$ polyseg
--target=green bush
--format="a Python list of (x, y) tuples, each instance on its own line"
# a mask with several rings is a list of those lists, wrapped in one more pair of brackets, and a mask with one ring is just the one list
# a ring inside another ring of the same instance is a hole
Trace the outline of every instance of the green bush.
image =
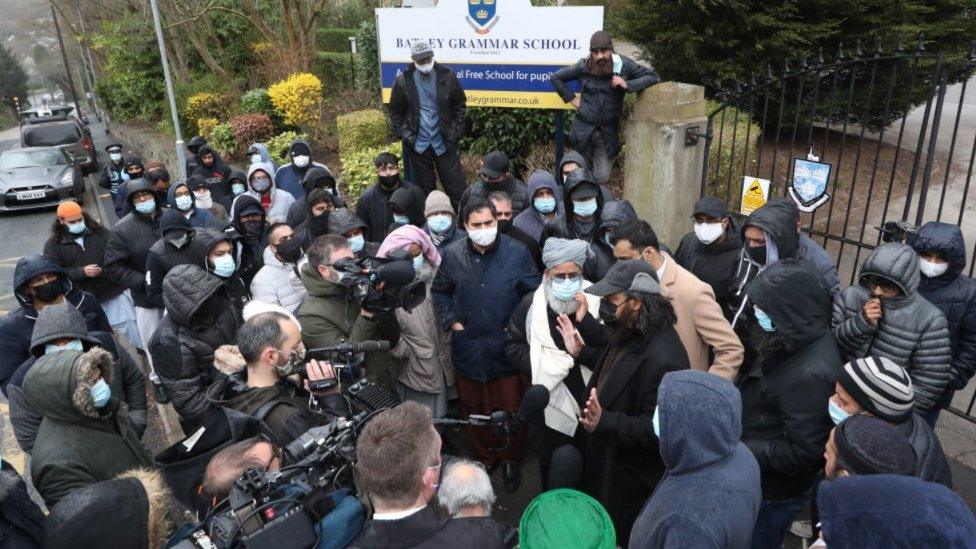
[[(495, 150), (500, 150), (508, 156), (514, 173), (521, 173), (526, 167), (525, 158), (536, 143), (554, 143), (554, 133), (555, 129), (554, 110), (531, 109), (488, 108), (471, 108), (467, 109), (468, 128), (460, 144), (461, 151), (471, 155), (483, 155)], [(575, 111), (566, 111), (564, 131), (568, 148), (568, 133)]]
[(152, 76), (146, 73), (123, 73), (108, 73), (99, 78), (96, 84), (96, 90), (106, 109), (111, 113), (114, 120), (123, 121), (136, 118), (147, 119), (155, 119), (163, 113), (162, 108), (163, 96), (158, 83), (153, 81)]
[[(719, 112), (714, 120), (712, 141), (710, 145), (708, 159), (708, 171), (706, 177), (706, 194), (722, 198), (731, 197), (731, 204), (737, 203), (737, 193), (745, 174), (755, 174), (759, 145), (760, 129), (758, 125), (752, 122), (747, 112), (728, 107), (725, 112), (723, 129), (720, 124), (724, 116)], [(709, 100), (708, 105), (709, 113), (713, 112), (721, 103)]]
[(318, 29), (316, 46), (319, 51), (349, 53), (350, 47), (348, 38), (357, 34), (357, 29), (353, 28), (346, 28), (329, 27)]
[[(315, 66), (315, 72), (321, 79), (325, 89), (335, 91), (353, 87), (353, 81), (352, 66), (350, 62), (350, 53), (320, 51), (316, 53)], [(358, 64), (359, 54), (354, 54), (353, 59), (353, 64)], [(356, 76), (358, 84), (359, 75), (358, 71)]]
[(101, 24), (101, 28), (90, 35), (92, 48), (101, 60), (96, 90), (105, 107), (115, 120), (121, 121), (134, 118), (155, 119), (164, 112), (165, 88), (160, 85), (162, 74), (158, 48), (153, 37), (151, 21), (135, 15), (127, 15), (111, 20), (106, 20)]
[(371, 109), (351, 113), (337, 117), (337, 123), (340, 157), (353, 151), (381, 146), (389, 140), (389, 131), (386, 116), (381, 110)]
[(361, 89), (369, 89), (378, 95), (380, 91), (379, 74), (379, 58), (375, 19), (371, 19), (361, 24), (357, 36), (357, 48), (359, 56), (359, 61), (357, 65), (357, 87)]
[(344, 155), (340, 155), (342, 192), (351, 208), (365, 190), (376, 181), (376, 169), (373, 162), (376, 156), (383, 152), (390, 152), (402, 158), (402, 141), (396, 142), (373, 147), (363, 148), (351, 151)]
[(273, 137), (264, 143), (267, 148), (270, 155), (277, 165), (285, 164), (291, 162), (287, 155), (289, 149), (293, 141), (297, 139), (306, 139), (306, 136), (293, 131), (287, 131)]
[(255, 88), (244, 93), (239, 100), (239, 107), (242, 114), (264, 114), (269, 116), (276, 130), (282, 129), (283, 121), (280, 114), (276, 111), (266, 88)]
[[(196, 116), (192, 115), (185, 107), (190, 97), (203, 93), (221, 94), (226, 88), (212, 72), (195, 72), (189, 82), (174, 82), (174, 89), (178, 110), (179, 119), (182, 130), (190, 136), (194, 135), (194, 131), (198, 131), (196, 124)], [(169, 117), (169, 102), (164, 100), (165, 108), (165, 114)]]
[(234, 134), (234, 128), (228, 123), (221, 123), (213, 127), (210, 132), (208, 143), (220, 153), (223, 157), (232, 157), (237, 147), (237, 143)]

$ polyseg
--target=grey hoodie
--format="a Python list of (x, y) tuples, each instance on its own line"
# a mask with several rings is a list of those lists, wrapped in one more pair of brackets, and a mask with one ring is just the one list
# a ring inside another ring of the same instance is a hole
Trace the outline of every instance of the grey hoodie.
[(513, 222), (513, 226), (520, 229), (537, 241), (540, 241), (546, 218), (534, 206), (534, 196), (540, 189), (547, 188), (553, 193), (556, 203), (556, 208), (552, 213), (557, 216), (563, 213), (562, 189), (556, 182), (552, 174), (543, 170), (537, 170), (529, 178), (528, 187), (530, 204), (527, 208), (516, 216)]
[[(915, 408), (923, 412), (932, 408), (945, 391), (950, 375), (951, 347), (947, 323), (943, 313), (917, 293), (920, 277), (918, 255), (909, 245), (895, 243), (886, 243), (873, 250), (861, 266), (858, 284), (845, 289), (835, 296), (833, 309), (832, 328), (845, 361), (872, 356), (889, 358), (907, 370), (915, 387)], [(881, 298), (883, 315), (876, 326), (871, 326), (863, 316), (863, 306), (872, 297), (865, 281), (870, 274), (896, 283), (902, 292), (897, 298)]]

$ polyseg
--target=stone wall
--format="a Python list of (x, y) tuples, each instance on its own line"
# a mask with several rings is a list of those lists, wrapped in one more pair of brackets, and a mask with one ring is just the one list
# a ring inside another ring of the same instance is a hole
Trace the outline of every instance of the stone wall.
[(113, 122), (110, 126), (109, 133), (124, 146), (124, 150), (128, 151), (141, 157), (144, 163), (154, 160), (164, 161), (172, 177), (177, 177), (179, 172), (174, 139), (159, 132), (154, 127), (132, 122), (120, 123)]

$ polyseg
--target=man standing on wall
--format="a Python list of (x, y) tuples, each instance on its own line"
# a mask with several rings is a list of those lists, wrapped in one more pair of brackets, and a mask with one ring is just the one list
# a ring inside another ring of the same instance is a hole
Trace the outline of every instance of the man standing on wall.
[[(661, 80), (652, 68), (641, 66), (631, 59), (614, 53), (612, 39), (607, 31), (597, 31), (592, 35), (590, 43), (590, 55), (574, 64), (559, 70), (552, 75), (551, 82), (556, 91), (566, 103), (571, 103), (578, 110), (570, 130), (570, 144), (588, 160), (591, 171), (598, 184), (607, 185), (614, 159), (620, 151), (618, 133), (625, 92), (639, 92)], [(578, 97), (569, 87), (567, 83), (574, 80), (580, 82), (582, 91)]]
[(411, 168), (413, 180), (428, 194), (435, 189), (435, 168), (444, 190), (451, 200), (453, 207), (457, 207), (465, 186), (458, 148), (458, 142), (463, 132), (466, 107), (465, 93), (453, 70), (443, 65), (434, 63), (432, 46), (425, 39), (411, 42), (411, 56), (414, 63), (397, 76), (392, 89), (389, 107), (391, 123), (395, 132), (405, 141), (404, 154)]

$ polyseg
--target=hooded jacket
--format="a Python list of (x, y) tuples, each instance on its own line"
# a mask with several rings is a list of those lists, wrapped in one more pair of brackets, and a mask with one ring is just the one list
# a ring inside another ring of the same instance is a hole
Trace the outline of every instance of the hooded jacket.
[(833, 425), (827, 413), (827, 401), (834, 392), (836, 379), (843, 362), (830, 328), (831, 297), (819, 273), (807, 261), (784, 258), (766, 269), (746, 286), (751, 301), (771, 318), (775, 329), (758, 347), (758, 357), (738, 383), (743, 402), (742, 439), (756, 457), (761, 469), (763, 500), (782, 500), (796, 497), (812, 486), (824, 465), (823, 449)]
[(375, 257), (379, 249), (380, 245), (378, 242), (372, 241), (367, 224), (359, 217), (346, 208), (342, 208), (331, 211), (328, 221), (328, 233), (343, 236), (349, 231), (356, 228), (361, 228), (364, 232), (364, 238), (366, 241), (362, 249), (356, 253), (356, 258), (371, 257)]
[(590, 246), (594, 253), (587, 261), (584, 267), (584, 275), (590, 280), (602, 280), (611, 266), (617, 262), (613, 252), (613, 246), (607, 242), (607, 236), (623, 224), (631, 221), (638, 220), (637, 214), (630, 202), (626, 200), (606, 202), (603, 208), (599, 225)]
[[(304, 168), (299, 168), (292, 163), (285, 164), (275, 170), (273, 166), (270, 167), (271, 171), (268, 174), (272, 176), (274, 185), (279, 189), (290, 194), (292, 198), (296, 200), (305, 195), (305, 191), (302, 186), (302, 182), (306, 173), (311, 167), (316, 166), (325, 169), (331, 173), (325, 165), (315, 162), (311, 160), (311, 148), (308, 142), (303, 140), (295, 140), (291, 145), (288, 152), (288, 157), (291, 158), (295, 153), (297, 149), (310, 157), (309, 164)], [(287, 208), (285, 214), (281, 216), (281, 220), (284, 220), (287, 213)], [(248, 175), (251, 173), (249, 168)]]
[(626, 90), (612, 86), (611, 75), (597, 76), (590, 73), (587, 67), (587, 56), (578, 61), (553, 73), (550, 82), (565, 103), (569, 103), (577, 96), (567, 83), (573, 81), (580, 81), (580, 106), (576, 113), (569, 135), (573, 148), (586, 156), (592, 154), (592, 136), (597, 130), (603, 134), (609, 158), (615, 157), (620, 151), (618, 135), (620, 120), (622, 114), (625, 92), (637, 93), (654, 84), (660, 82), (660, 78), (652, 68), (645, 67), (625, 56), (619, 56), (623, 62), (619, 76), (625, 80), (628, 86)]
[(892, 475), (863, 475), (821, 482), (817, 500), (824, 540), (830, 549), (861, 549), (867, 547), (898, 547), (956, 549), (971, 548), (976, 537), (976, 521), (971, 510), (958, 495), (946, 487), (908, 476)]
[[(225, 196), (232, 195), (230, 188), (230, 180), (232, 173), (232, 169), (226, 164), (217, 152), (209, 145), (204, 144), (200, 147), (196, 156), (197, 166), (193, 171), (187, 171), (187, 176), (199, 175), (208, 183), (215, 201), (221, 201)], [(205, 167), (200, 160), (203, 154), (208, 152), (212, 153), (215, 158), (211, 167)]]
[(48, 258), (41, 256), (28, 256), (18, 260), (14, 272), (14, 294), (20, 306), (7, 313), (0, 321), (0, 387), (6, 392), (7, 383), (24, 361), (30, 357), (31, 339), (38, 314), (27, 291), (27, 284), (33, 278), (43, 274), (51, 273), (59, 278), (66, 301), (76, 308), (84, 317), (88, 330), (111, 332), (112, 329), (104, 312), (92, 295), (75, 289), (63, 270)]
[(211, 409), (205, 394), (206, 388), (218, 377), (214, 367), (214, 352), (219, 346), (234, 343), (237, 329), (241, 323), (240, 313), (222, 291), (223, 281), (195, 265), (181, 265), (174, 268), (164, 281), (164, 298), (167, 313), (149, 342), (148, 349), (152, 356), (156, 372), (162, 383), (169, 391), (174, 407), (185, 425), (197, 426)]
[[(943, 395), (951, 377), (951, 344), (945, 314), (918, 294), (920, 275), (917, 253), (908, 245), (895, 243), (884, 243), (869, 254), (860, 268), (859, 284), (846, 288), (835, 297), (832, 322), (833, 330), (846, 361), (872, 356), (889, 358), (907, 370), (915, 388), (915, 408), (923, 412), (932, 408)], [(881, 298), (882, 316), (877, 326), (871, 326), (863, 317), (863, 305), (872, 297), (864, 279), (871, 275), (881, 277), (895, 283), (902, 292), (897, 298)]]
[(310, 166), (301, 182), (304, 192), (302, 196), (296, 199), (289, 209), (285, 222), (293, 228), (298, 227), (308, 216), (306, 201), (307, 197), (314, 189), (322, 189), (328, 191), (332, 196), (333, 204), (335, 208), (345, 207), (345, 201), (340, 198), (336, 180), (330, 171), (325, 166)]
[[(939, 222), (929, 222), (922, 226), (914, 237), (912, 245), (916, 252), (933, 251), (948, 260), (948, 268), (945, 273), (936, 277), (921, 276), (918, 288), (918, 294), (940, 309), (946, 317), (952, 353), (950, 389), (961, 390), (976, 372), (976, 281), (962, 273), (966, 266), (966, 248), (961, 229), (957, 226)], [(949, 403), (952, 391), (948, 391), (943, 403)]]
[[(165, 276), (174, 266), (191, 263), (189, 252), (193, 237), (195, 232), (181, 212), (171, 209), (163, 212), (159, 224), (160, 233), (161, 237), (149, 249), (146, 259), (146, 296), (150, 308), (164, 308), (162, 287)], [(177, 248), (162, 237), (169, 230), (178, 228), (190, 231), (190, 238), (182, 248)]]
[(186, 173), (188, 177), (194, 173), (199, 165), (199, 159), (197, 153), (193, 152), (195, 148), (199, 152), (199, 148), (206, 144), (206, 140), (202, 137), (198, 135), (194, 135), (186, 144), (187, 150), (190, 154), (188, 154), (185, 163)]
[[(233, 229), (228, 228), (225, 232), (232, 237), (235, 243), (238, 267), (237, 274), (248, 286), (257, 272), (263, 265), (263, 251), (267, 244), (266, 238), (267, 218), (260, 206), (259, 200), (246, 193), (235, 197), (230, 213)], [(240, 221), (240, 212), (250, 205), (256, 206), (262, 213), (260, 234), (253, 236), (248, 235)]]
[(557, 216), (564, 213), (564, 206), (561, 197), (562, 191), (551, 174), (542, 170), (536, 170), (529, 179), (528, 188), (528, 197), (529, 203), (528, 207), (514, 218), (513, 225), (527, 234), (537, 242), (542, 238), (543, 227), (547, 220), (545, 216), (536, 210), (534, 206), (534, 196), (542, 188), (548, 189), (553, 193), (556, 203), (556, 208), (552, 213)]
[[(302, 327), (302, 339), (307, 349), (336, 345), (343, 339), (354, 341), (375, 340), (389, 340), (392, 348), (398, 341), (398, 326), (394, 318), (366, 318), (360, 314), (360, 304), (352, 297), (347, 295), (347, 287), (324, 279), (308, 262), (300, 270), (300, 277), (307, 290), (307, 295), (296, 315)], [(391, 392), (395, 391), (395, 382), (399, 375), (399, 364), (394, 361), (388, 351), (367, 353), (364, 364), (366, 373), (370, 380)]]
[(167, 508), (171, 495), (160, 473), (141, 468), (123, 473), (114, 479), (100, 482), (81, 488), (70, 494), (59, 504), (52, 508), (45, 527), (45, 547), (111, 547), (117, 549), (150, 549), (164, 547), (175, 527), (170, 519)]
[[(460, 139), (464, 132), (466, 108), (466, 95), (454, 71), (448, 67), (435, 62), (432, 73), (436, 80), (438, 126), (447, 151), (456, 150)], [(396, 77), (391, 93), (389, 108), (389, 116), (393, 130), (412, 150), (419, 134), (420, 120), (420, 100), (414, 78), (416, 69), (412, 62), (403, 72)]]
[(593, 216), (592, 226), (583, 228), (576, 219), (572, 211), (571, 196), (574, 190), (581, 185), (590, 185), (598, 189), (600, 187), (596, 183), (589, 181), (589, 175), (584, 171), (577, 170), (568, 176), (564, 184), (564, 191), (565, 203), (564, 212), (553, 220), (545, 222), (540, 243), (540, 247), (544, 248), (545, 242), (550, 236), (556, 236), (562, 238), (583, 240), (591, 244), (594, 242), (602, 221), (602, 213), (606, 203), (602, 194), (597, 193), (597, 209)]
[(500, 185), (490, 185), (479, 179), (467, 187), (461, 197), (459, 204), (458, 211), (463, 213), (466, 206), (470, 203), (479, 203), (487, 199), (493, 191), (503, 191), (511, 197), (512, 203), (513, 215), (517, 216), (531, 206), (532, 196), (527, 185), (521, 180), (510, 174), (508, 181)]
[[(215, 189), (211, 189), (213, 200), (221, 204), (227, 211), (229, 216), (234, 201), (237, 195), (234, 195), (232, 188), (234, 183), (238, 182), (243, 185), (246, 193), (248, 188), (247, 175), (241, 170), (233, 168), (227, 183), (227, 189), (225, 194), (218, 194)], [(230, 220), (233, 220), (232, 215)]]
[(94, 264), (100, 266), (104, 265), (104, 256), (108, 241), (109, 231), (103, 227), (96, 228), (89, 226), (83, 234), (81, 244), (75, 241), (76, 236), (63, 229), (54, 232), (44, 244), (43, 255), (50, 258), (57, 264), (64, 269), (68, 277), (77, 288), (93, 295), (102, 303), (119, 295), (123, 291), (103, 274), (97, 277), (88, 277), (83, 270), (85, 266)]
[[(118, 221), (112, 229), (105, 255), (105, 274), (114, 282), (124, 288), (129, 289), (135, 306), (145, 308), (151, 308), (146, 293), (146, 268), (148, 251), (160, 237), (159, 225), (162, 206), (157, 199), (155, 212), (152, 219), (134, 210)], [(145, 178), (129, 181), (130, 197), (135, 194), (140, 191), (153, 191)], [(133, 201), (129, 198), (130, 207)]]
[(896, 425), (897, 429), (907, 438), (915, 453), (916, 459), (916, 469), (915, 476), (927, 481), (939, 483), (952, 489), (952, 473), (940, 441), (933, 429), (920, 414), (913, 413), (907, 421)]
[[(214, 225), (215, 221), (212, 213), (208, 210), (199, 209), (192, 205), (189, 211), (190, 215), (187, 217), (182, 210), (179, 210), (176, 204), (176, 198), (175, 194), (176, 190), (182, 187), (190, 188), (186, 183), (177, 183), (170, 185), (167, 194), (167, 205), (172, 211), (176, 211), (184, 215), (191, 227), (201, 227)], [(189, 197), (193, 200), (192, 188)]]
[(673, 257), (678, 264), (712, 287), (716, 300), (722, 308), (727, 319), (731, 321), (733, 305), (730, 301), (737, 267), (741, 258), (743, 246), (739, 228), (730, 217), (724, 241), (702, 244), (692, 230), (683, 236)]
[(464, 330), (452, 332), (452, 362), (457, 373), (474, 380), (482, 382), (520, 372), (518, 366), (510, 361), (505, 352), (505, 324), (523, 296), (535, 290), (541, 282), (541, 277), (527, 248), (515, 240), (500, 234), (484, 254), (476, 252), (469, 239), (455, 241), (444, 250), (440, 267), (431, 288), (433, 298), (442, 331), (449, 331), (453, 323), (458, 322), (464, 325)]
[[(406, 188), (415, 196), (406, 201), (412, 202), (418, 201), (422, 206), (426, 197), (422, 189), (415, 183), (401, 179), (396, 189), (385, 189), (378, 181), (370, 186), (360, 197), (357, 202), (355, 211), (356, 215), (364, 221), (368, 227), (367, 239), (380, 243), (387, 236), (389, 228), (393, 222), (392, 214), (388, 208), (388, 204), (393, 194), (401, 189)], [(420, 211), (423, 213), (423, 206)]]
[[(263, 143), (252, 143), (248, 150), (254, 149), (260, 156), (260, 161), (264, 163), (269, 163), (277, 170), (278, 166), (274, 161), (269, 152), (266, 145)], [(250, 160), (248, 157), (248, 163)]]
[[(565, 183), (565, 179), (563, 175), (563, 169), (566, 164), (571, 162), (576, 164), (583, 169), (589, 170), (590, 166), (588, 160), (584, 158), (581, 154), (573, 150), (569, 150), (563, 155), (555, 175), (557, 181), (559, 185), (560, 192), (557, 196), (557, 201), (562, 203), (565, 197), (563, 190)], [(600, 185), (600, 189), (606, 203), (615, 199), (605, 185)]]
[(109, 384), (113, 394), (128, 404), (130, 420), (137, 435), (141, 436), (146, 427), (147, 398), (143, 373), (126, 350), (119, 345), (111, 332), (89, 332), (82, 315), (72, 307), (56, 305), (44, 309), (34, 330), (31, 343), (31, 357), (20, 366), (12, 377), (7, 388), (11, 424), (20, 447), (27, 453), (31, 454), (42, 419), (41, 414), (28, 403), (23, 391), (23, 380), (39, 358), (45, 355), (46, 345), (60, 338), (80, 339), (84, 349), (89, 350), (94, 347), (100, 347), (108, 351), (113, 357), (113, 372)]
[(279, 305), (289, 312), (294, 314), (305, 298), (306, 290), (300, 279), (296, 264), (283, 263), (273, 252), (270, 246), (263, 251), (263, 265), (252, 280), (250, 287), (252, 299)]
[(136, 179), (142, 179), (148, 182), (148, 176), (141, 158), (134, 155), (127, 155), (124, 159), (123, 170), (126, 174), (123, 181), (118, 185), (113, 200), (117, 219), (120, 219), (133, 210), (132, 206), (128, 199), (129, 194), (133, 191), (130, 190), (130, 181), (134, 181), (128, 174), (128, 167), (137, 166), (142, 170), (142, 176)]
[(415, 189), (408, 187), (402, 186), (393, 192), (388, 201), (387, 208), (390, 212), (390, 217), (391, 223), (388, 227), (387, 234), (402, 225), (393, 222), (393, 216), (392, 211), (394, 207), (404, 212), (407, 216), (411, 224), (421, 228), (427, 222), (424, 213), (425, 201), (422, 193), (418, 193)]
[(326, 211), (317, 216), (312, 216), (312, 208), (317, 203), (327, 200), (331, 202), (333, 198), (326, 190), (317, 189), (306, 198), (311, 198), (312, 202), (306, 202), (306, 216), (304, 221), (298, 226), (294, 228), (294, 237), (300, 242), (302, 249), (306, 250), (310, 249), (312, 243), (319, 237), (329, 233), (329, 223), (332, 213), (336, 210)]
[(666, 373), (659, 388), (657, 409), (660, 431), (659, 449), (666, 468), (664, 476), (635, 523), (630, 540), (630, 547), (748, 548), (761, 501), (760, 470), (755, 458), (741, 441), (742, 405), (739, 393), (732, 384), (715, 376), (694, 370)]
[(151, 461), (130, 423), (128, 406), (114, 395), (103, 409), (94, 409), (91, 393), (93, 371), (98, 370), (106, 381), (112, 380), (112, 357), (106, 350), (95, 348), (85, 353), (62, 351), (41, 357), (25, 378), (23, 387), (28, 403), (44, 416), (34, 445), (31, 463), (31, 478), (49, 509), (72, 491), (97, 482), (110, 479), (121, 472), (137, 467), (150, 465)]
[[(266, 218), (269, 223), (273, 223), (279, 221), (284, 222), (287, 217), (289, 209), (295, 201), (295, 197), (287, 191), (278, 188), (273, 174), (274, 170), (270, 164), (260, 163), (253, 163), (248, 169), (247, 175), (248, 191), (244, 193), (254, 198), (261, 204), (262, 193), (258, 193), (252, 190), (251, 185), (251, 178), (254, 173), (259, 170), (263, 171), (272, 177), (271, 185), (266, 194), (270, 195), (270, 201), (269, 206), (265, 210)], [(234, 217), (233, 212), (230, 216)]]
[(6, 549), (35, 549), (41, 546), (43, 538), (43, 528), (47, 519), (37, 504), (33, 501), (25, 483), (13, 466), (6, 462), (0, 462), (0, 540)]

